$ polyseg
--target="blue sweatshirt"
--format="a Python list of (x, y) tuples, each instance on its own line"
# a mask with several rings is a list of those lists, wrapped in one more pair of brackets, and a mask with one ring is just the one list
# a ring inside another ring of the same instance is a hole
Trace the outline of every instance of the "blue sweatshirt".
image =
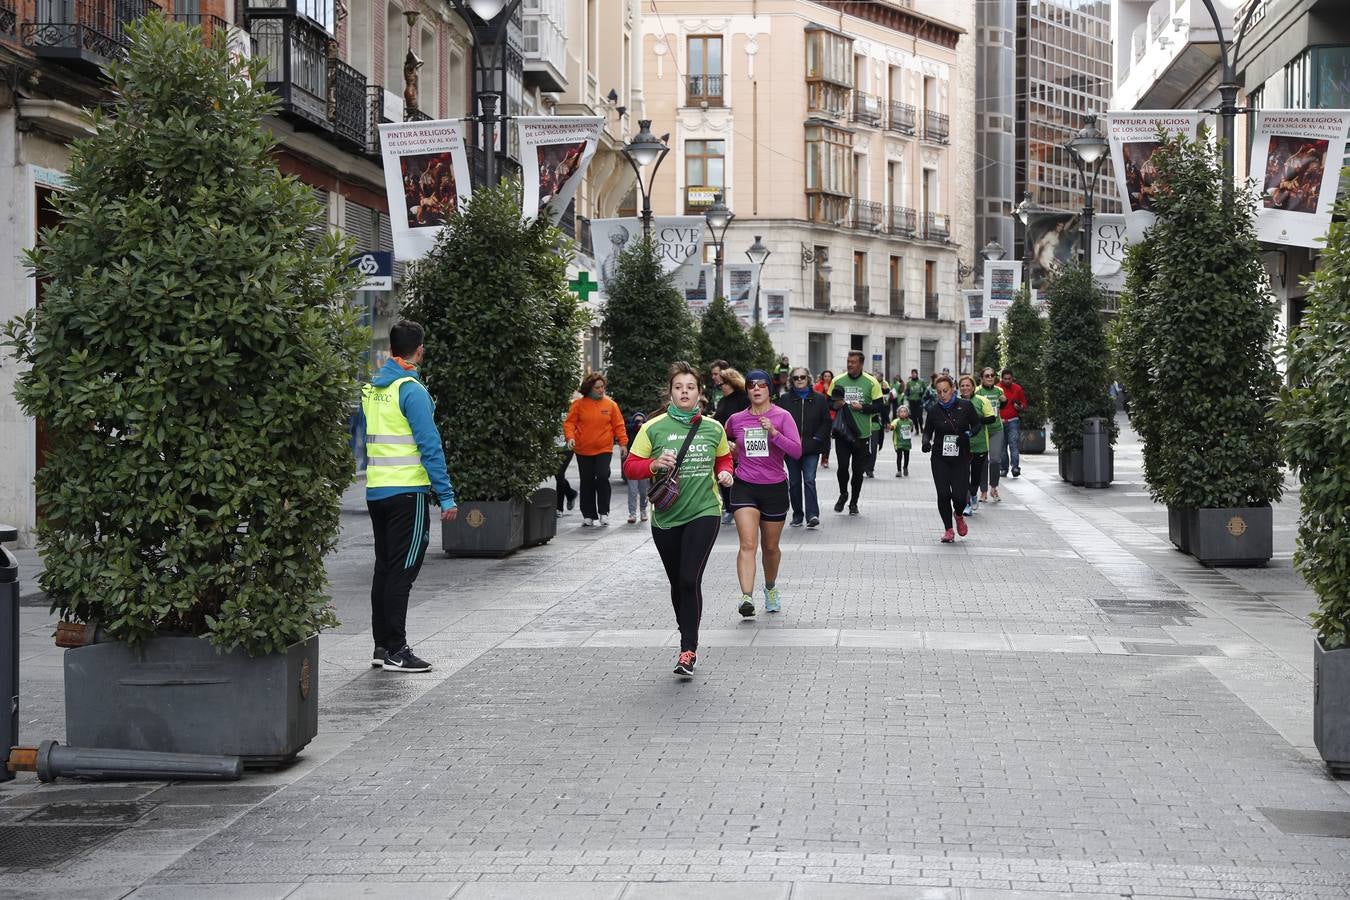
[[(434, 403), (415, 369), (406, 370), (391, 357), (370, 380), (375, 387), (387, 387), (399, 379), (409, 377), (413, 379), (401, 385), (399, 391), (400, 410), (409, 422), (423, 465), (427, 472), (442, 509), (448, 510), (456, 507), (453, 488), (448, 475), (441, 439), (434, 420)], [(378, 500), (409, 492), (426, 493), (428, 488), (424, 486), (366, 488), (367, 500)]]

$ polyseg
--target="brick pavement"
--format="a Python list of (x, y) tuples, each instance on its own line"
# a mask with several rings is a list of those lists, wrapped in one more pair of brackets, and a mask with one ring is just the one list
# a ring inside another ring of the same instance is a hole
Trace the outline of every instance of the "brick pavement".
[[(348, 623), (323, 641), (321, 737), (296, 767), (223, 788), (210, 801), (157, 786), (0, 788), (0, 824), (54, 798), (137, 797), (152, 810), (145, 821), (61, 868), (0, 874), (20, 894), (161, 897), (399, 896), (404, 897), (690, 897), (796, 900), (920, 896), (951, 900), (1070, 896), (1349, 897), (1350, 845), (1342, 839), (1281, 832), (1263, 808), (1350, 812), (1348, 792), (1327, 777), (1310, 749), (1310, 595), (1289, 568), (1293, 503), (1277, 508), (1277, 560), (1267, 570), (1207, 572), (1167, 547), (1165, 513), (1140, 494), (1137, 445), (1118, 454), (1116, 487), (1092, 493), (1058, 483), (1052, 457), (1026, 459), (1023, 479), (1004, 481), (1005, 504), (983, 507), (966, 542), (942, 548), (925, 467), (912, 478), (868, 480), (860, 519), (826, 513), (822, 530), (785, 532), (785, 613), (744, 622), (735, 614), (734, 529), (724, 529), (709, 566), (700, 676), (691, 684), (670, 677), (674, 630), (664, 578), (644, 528), (577, 529), (575, 512), (552, 544), (501, 562), (429, 560), (410, 619), (418, 650), (440, 665), (425, 679), (370, 671), (363, 611), (361, 517), (353, 515), (333, 569), (348, 576), (336, 591)], [(26, 735), (59, 726), (58, 661), (43, 647), (25, 655), (25, 685), (45, 708), (25, 718)], [(45, 624), (30, 608), (24, 626), (35, 636)], [(1189, 605), (1161, 611), (1146, 604), (1158, 600)]]

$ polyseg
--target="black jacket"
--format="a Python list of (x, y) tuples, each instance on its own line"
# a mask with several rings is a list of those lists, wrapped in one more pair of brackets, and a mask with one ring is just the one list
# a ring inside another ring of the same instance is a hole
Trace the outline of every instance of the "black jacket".
[(962, 457), (969, 458), (970, 452), (970, 438), (985, 426), (972, 402), (958, 397), (955, 407), (946, 410), (936, 401), (929, 408), (925, 417), (923, 433), (923, 452), (933, 452), (935, 460), (941, 456), (941, 445), (943, 436), (956, 434)]
[(718, 400), (714, 414), (714, 418), (725, 427), (730, 417), (738, 412), (749, 408), (750, 404), (747, 391), (737, 391), (733, 390), (730, 394), (725, 395)]
[(829, 401), (823, 394), (813, 391), (803, 398), (795, 391), (789, 389), (784, 392), (773, 402), (790, 413), (797, 425), (802, 444), (802, 456), (822, 454), (829, 445), (831, 430), (831, 420), (829, 414)]

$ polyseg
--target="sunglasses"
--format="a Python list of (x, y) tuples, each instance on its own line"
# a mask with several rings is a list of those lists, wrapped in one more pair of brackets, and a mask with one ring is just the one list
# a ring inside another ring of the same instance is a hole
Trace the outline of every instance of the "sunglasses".
[(792, 380), (797, 381), (809, 381), (809, 376), (792, 376)]
[(750, 388), (768, 388), (768, 382), (761, 380), (757, 380), (748, 383), (747, 387)]

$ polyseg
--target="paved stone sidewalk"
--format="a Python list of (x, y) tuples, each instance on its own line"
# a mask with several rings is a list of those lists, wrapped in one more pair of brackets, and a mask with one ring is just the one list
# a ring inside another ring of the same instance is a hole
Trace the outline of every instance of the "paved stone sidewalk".
[[(0, 894), (107, 897), (687, 898), (838, 900), (902, 897), (968, 900), (1097, 896), (1263, 898), (1350, 896), (1350, 795), (1326, 774), (1311, 745), (1311, 596), (1290, 567), (1297, 496), (1276, 508), (1278, 558), (1263, 570), (1205, 570), (1167, 545), (1165, 511), (1149, 502), (1140, 480), (1138, 447), (1126, 433), (1111, 490), (1089, 492), (1059, 483), (1051, 456), (1024, 458), (1023, 478), (1003, 482), (1004, 503), (982, 507), (965, 542), (941, 547), (927, 466), (894, 480), (888, 454), (864, 489), (861, 518), (826, 514), (821, 530), (785, 532), (784, 613), (743, 622), (735, 612), (734, 529), (725, 528), (709, 564), (699, 676), (688, 684), (671, 677), (675, 633), (666, 584), (645, 528), (580, 529), (574, 512), (553, 543), (503, 561), (428, 560), (409, 620), (418, 651), (438, 664), (428, 677), (371, 671), (365, 606), (367, 541), (359, 494), (350, 495), (343, 541), (330, 566), (344, 627), (322, 639), (322, 733), (296, 766), (227, 786), (14, 784), (0, 788), (0, 823), (57, 836), (72, 808), (107, 815), (89, 847), (47, 867), (0, 867)], [(25, 607), (25, 738), (60, 737), (59, 657), (49, 644), (44, 609)], [(832, 500), (833, 470), (821, 470), (822, 501)]]

